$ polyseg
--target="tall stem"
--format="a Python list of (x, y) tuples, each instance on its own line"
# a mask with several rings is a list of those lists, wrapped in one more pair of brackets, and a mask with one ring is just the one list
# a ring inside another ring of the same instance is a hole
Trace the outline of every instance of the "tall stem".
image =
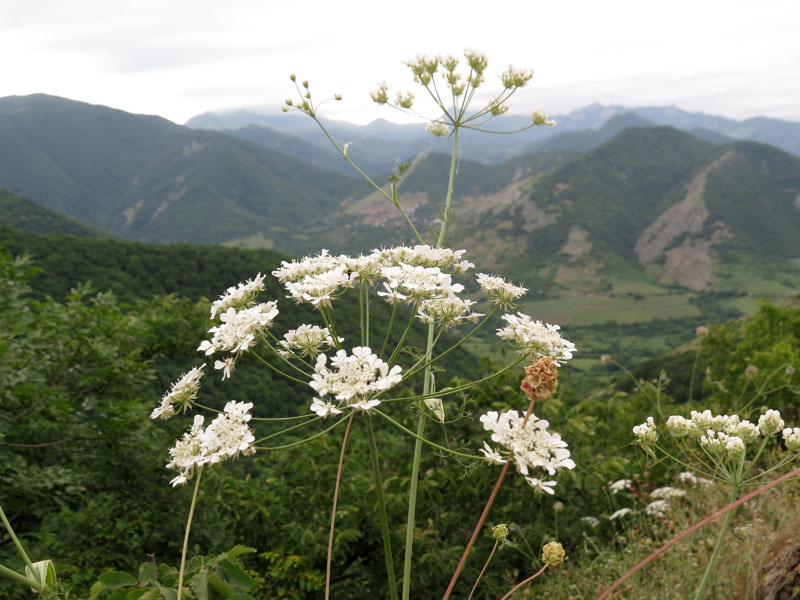
[(471, 600), (472, 599), (477, 588), (495, 553), (499, 544), (500, 540), (496, 540), (490, 553), (472, 588), (467, 600)]
[(331, 523), (329, 533), (328, 548), (326, 564), (325, 600), (329, 600), (330, 593), (331, 568), (335, 520), (339, 490), (345, 451), (354, 414), (353, 412), (348, 419), (347, 425), (343, 439), (341, 449), (337, 472), (331, 518)]
[(191, 525), (195, 508), (202, 472), (202, 467), (198, 468), (195, 486), (192, 499), (188, 518), (186, 528), (180, 566), (177, 596), (177, 600), (181, 600), (182, 595), (186, 558)]
[(379, 513), (381, 530), (383, 540), (386, 568), (391, 600), (397, 600), (397, 590), (388, 520), (384, 495), (383, 483), (379, 464), (377, 447), (372, 422), (372, 418), (368, 413), (365, 418), (371, 455), (372, 467)]
[[(402, 600), (409, 600), (410, 596), (411, 570), (411, 565), (413, 553), (413, 537), (415, 525), (415, 514), (422, 446), (421, 438), (424, 434), (426, 419), (423, 409), (420, 405), (412, 467), (409, 492), (409, 500), (407, 517), (403, 575)], [(430, 363), (433, 347), (434, 325), (429, 324), (426, 352), (426, 362)], [(431, 367), (429, 365), (425, 370), (423, 388), (423, 394), (430, 394), (432, 379)]]
[(458, 138), (459, 130), (459, 126), (454, 126), (453, 143), (453, 147), (447, 193), (442, 217), (443, 221), (440, 230), (436, 247), (440, 248), (445, 242), (449, 226), (450, 218), (450, 209), (454, 186), (454, 182), (457, 159)]
[[(695, 600), (701, 599), (709, 582), (721, 549), (723, 540), (729, 527), (734, 511), (730, 510), (726, 515), (712, 554), (702, 579), (695, 595)], [(730, 503), (734, 503), (738, 495), (738, 487), (734, 486), (731, 494)]]
[(17, 537), (1, 506), (0, 507), (0, 519), (8, 532), (18, 552), (32, 573), (35, 572), (34, 568), (30, 559), (24, 549), (21, 543)]

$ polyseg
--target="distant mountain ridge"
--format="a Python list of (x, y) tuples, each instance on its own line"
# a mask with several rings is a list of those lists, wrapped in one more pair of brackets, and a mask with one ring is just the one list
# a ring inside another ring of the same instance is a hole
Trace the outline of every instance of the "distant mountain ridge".
[[(668, 125), (690, 132), (700, 130), (712, 132), (704, 135), (709, 140), (716, 134), (724, 139), (760, 141), (800, 156), (800, 123), (760, 117), (739, 121), (717, 116), (685, 111), (673, 106), (632, 108), (615, 105), (592, 104), (564, 115), (555, 115), (558, 126), (554, 128), (537, 127), (511, 136), (495, 136), (468, 131), (462, 133), (464, 158), (479, 162), (497, 163), (528, 152), (543, 149), (569, 149), (564, 138), (550, 146), (548, 140), (577, 131), (587, 134), (580, 144), (582, 150), (588, 150), (607, 140), (601, 135), (596, 137), (595, 146), (588, 147), (591, 132), (602, 129), (608, 120), (628, 113), (655, 125)], [(350, 151), (357, 153), (370, 174), (385, 171), (423, 152), (450, 152), (447, 141), (434, 138), (425, 132), (423, 124), (396, 124), (380, 119), (364, 126), (322, 119), (336, 139), (344, 143), (351, 142)], [(310, 119), (298, 114), (262, 114), (241, 110), (223, 114), (207, 113), (189, 119), (185, 126), (201, 129), (224, 130), (238, 136), (243, 128), (265, 128), (296, 137), (331, 153), (329, 142)], [(517, 115), (503, 115), (492, 120), (492, 127), (502, 130), (515, 130), (530, 123), (530, 118)], [(387, 145), (395, 151), (395, 156), (384, 154)]]

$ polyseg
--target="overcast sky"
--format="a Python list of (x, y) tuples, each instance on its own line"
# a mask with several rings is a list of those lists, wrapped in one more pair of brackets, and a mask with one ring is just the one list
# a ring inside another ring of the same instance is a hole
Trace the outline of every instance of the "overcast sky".
[(486, 89), (497, 89), (496, 75), (509, 64), (535, 70), (533, 84), (513, 100), (511, 112), (525, 112), (539, 106), (556, 115), (596, 102), (629, 106), (667, 105), (739, 119), (760, 115), (800, 121), (800, 0), (588, 0), (477, 2), (322, 0), (133, 0), (0, 0), (0, 97), (41, 92), (140, 113), (161, 115), (179, 124), (202, 112), (237, 108), (276, 109), (293, 93), (288, 74), (309, 80), (316, 98), (342, 93), (345, 101), (329, 105), (328, 116), (364, 123), (379, 116), (396, 120), (398, 113), (372, 106), (367, 93), (383, 79), (393, 88), (412, 88), (410, 74), (402, 62), (420, 53), (458, 54), (473, 47), (490, 57)]

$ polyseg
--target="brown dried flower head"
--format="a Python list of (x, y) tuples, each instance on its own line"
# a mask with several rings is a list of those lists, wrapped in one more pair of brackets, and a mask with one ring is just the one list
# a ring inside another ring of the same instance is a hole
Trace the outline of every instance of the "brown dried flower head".
[(556, 391), (558, 384), (558, 370), (551, 357), (542, 357), (537, 359), (525, 369), (525, 376), (522, 381), (520, 388), (531, 400), (538, 399), (540, 400), (550, 398)]

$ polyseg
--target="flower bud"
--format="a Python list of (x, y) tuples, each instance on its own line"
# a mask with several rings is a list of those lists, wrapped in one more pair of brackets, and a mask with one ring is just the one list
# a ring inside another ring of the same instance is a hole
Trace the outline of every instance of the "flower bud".
[(557, 569), (561, 567), (565, 559), (565, 552), (561, 544), (553, 540), (544, 546), (542, 552), (542, 562), (548, 567), (552, 569)]
[(785, 424), (779, 412), (780, 411), (769, 409), (759, 418), (758, 427), (762, 434), (767, 437), (774, 435), (783, 430)]
[(294, 74), (290, 74), (290, 80), (294, 82), (295, 80), (296, 82), (296, 75)]
[(341, 101), (342, 99), (342, 95), (340, 94), (336, 94), (335, 93), (334, 98), (337, 101)]
[(505, 542), (507, 538), (509, 533), (508, 526), (505, 524), (500, 524), (492, 527), (492, 534), (495, 540)]

